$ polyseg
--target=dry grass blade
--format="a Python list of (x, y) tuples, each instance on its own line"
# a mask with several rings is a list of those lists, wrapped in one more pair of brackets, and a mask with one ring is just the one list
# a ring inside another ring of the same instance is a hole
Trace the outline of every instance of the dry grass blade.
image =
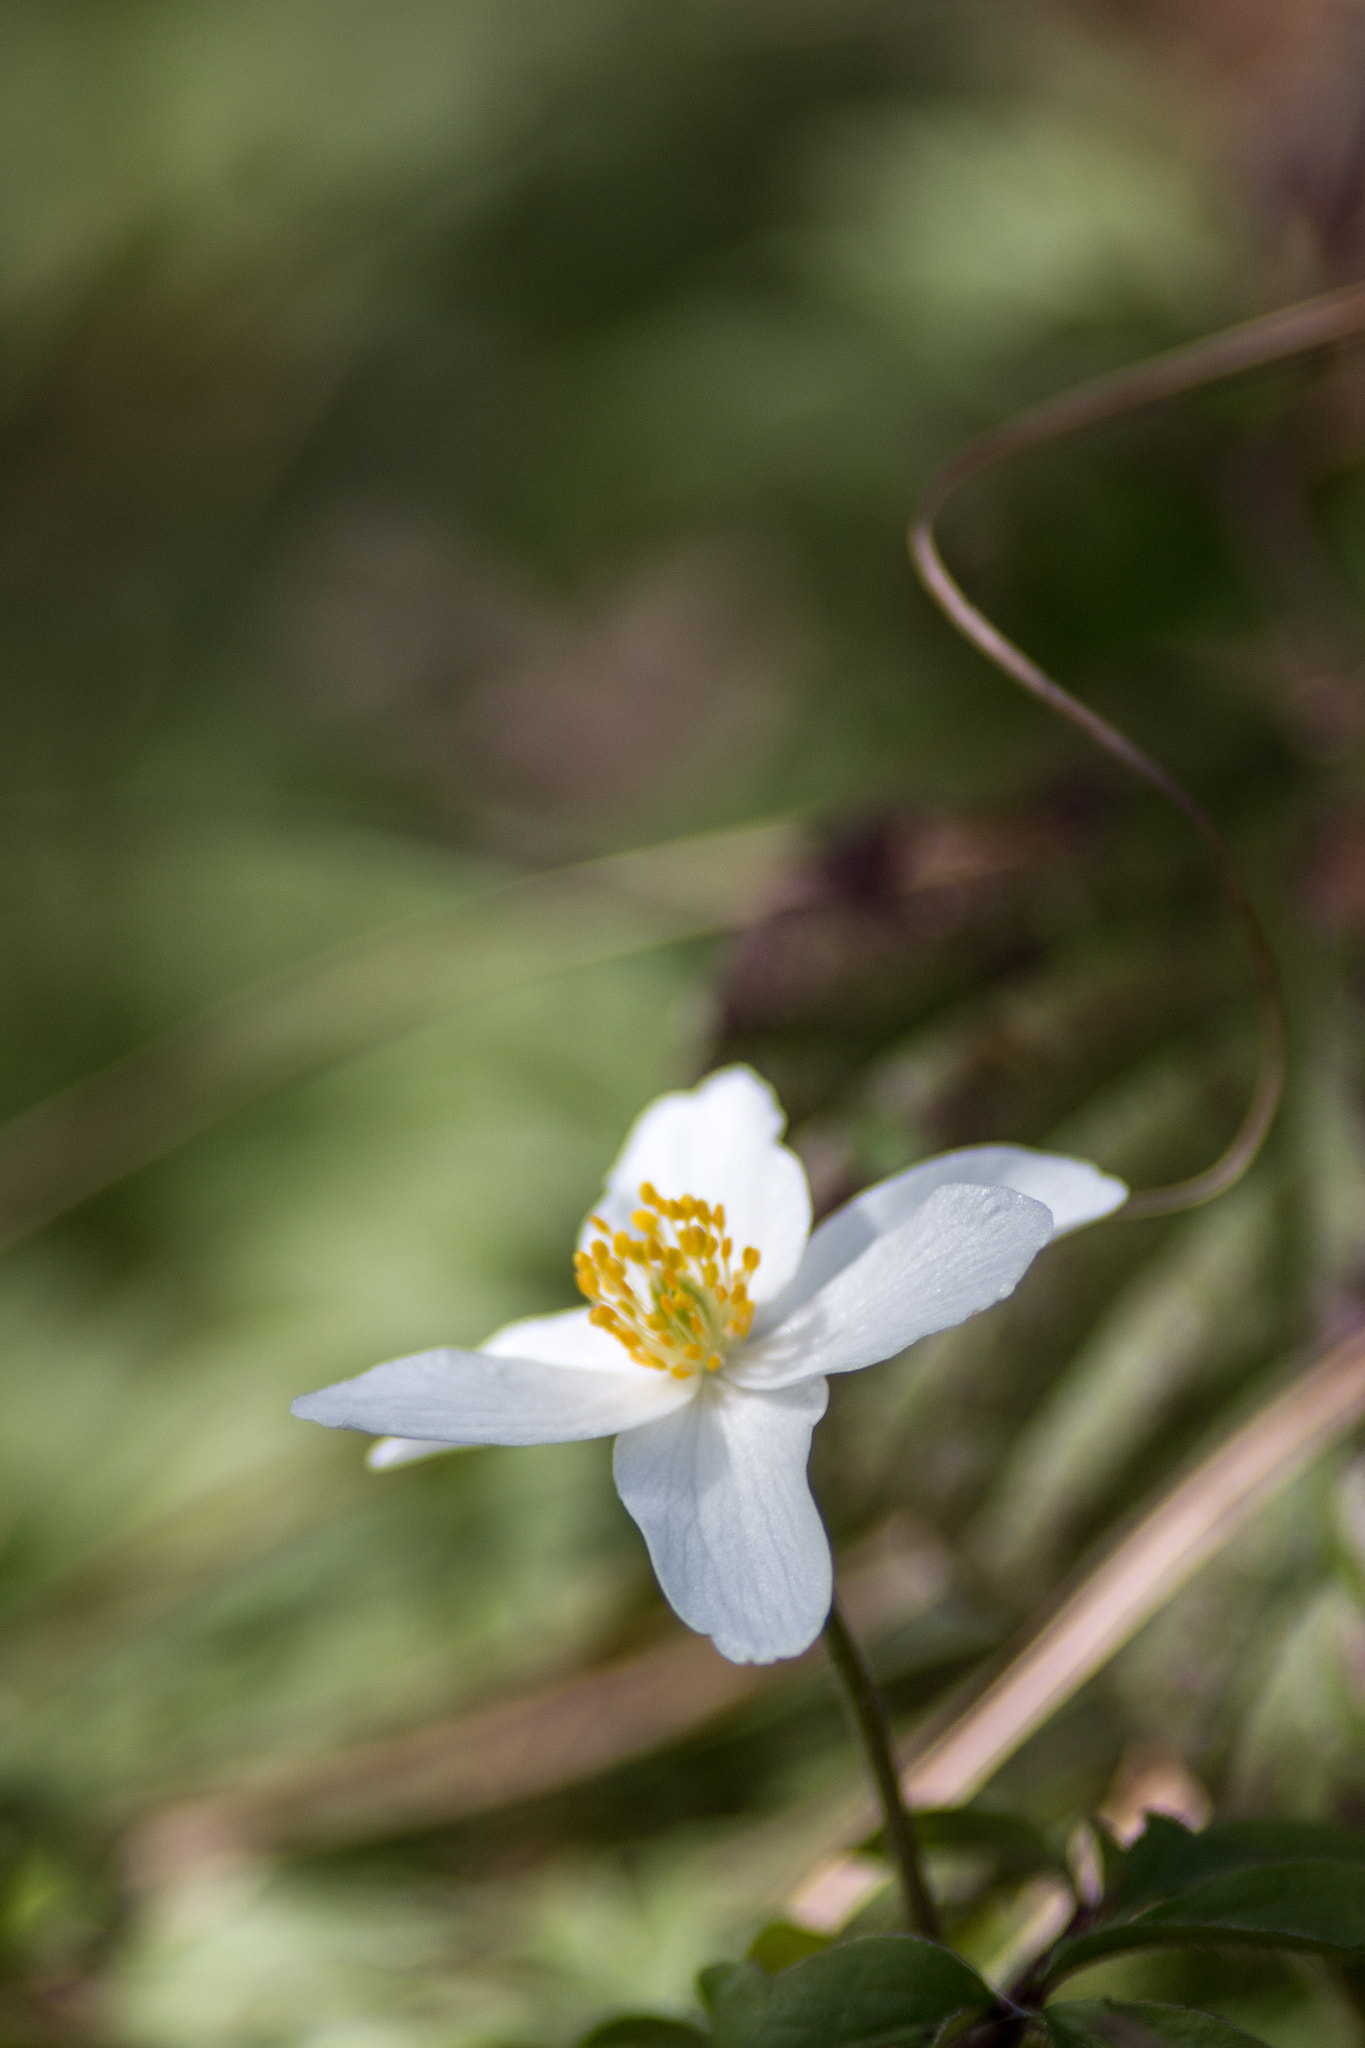
[(1261, 1023), (1261, 1056), (1257, 1080), (1241, 1126), (1226, 1149), (1206, 1171), (1178, 1184), (1131, 1195), (1123, 1213), (1131, 1218), (1174, 1212), (1209, 1200), (1235, 1183), (1255, 1158), (1276, 1114), (1285, 1076), (1286, 1036), (1283, 996), (1276, 959), (1229, 850), (1210, 815), (1181, 782), (1123, 732), (1061, 687), (975, 605), (949, 571), (938, 547), (935, 524), (951, 497), (970, 480), (1007, 461), (1136, 410), (1257, 369), (1358, 339), (1365, 330), (1365, 286), (1358, 284), (1248, 322), (1063, 393), (974, 440), (939, 468), (929, 485), (908, 536), (911, 559), (925, 589), (962, 636), (1027, 692), (1176, 806), (1205, 839), (1248, 946), (1257, 986)]
[[(922, 1733), (902, 1774), (902, 1790), (910, 1804), (933, 1807), (966, 1801), (1160, 1609), (1244, 1525), (1259, 1507), (1365, 1416), (1365, 1335), (1363, 1331), (1340, 1345), (1264, 1406), (1143, 1514), (1058, 1606), (991, 1682), (944, 1724)], [(793, 1893), (793, 1911), (810, 1925), (825, 1926), (851, 1912), (863, 1894), (849, 1883), (848, 1856), (839, 1856), (816, 1867)], [(870, 1802), (850, 1833), (868, 1833), (877, 1823)]]
[(906, 1794), (920, 1803), (939, 1804), (969, 1798), (1009, 1756), (1125, 1644), (1236, 1532), (1266, 1499), (1287, 1484), (1365, 1414), (1365, 1333), (1343, 1343), (1273, 1400), (1197, 1466), (1135, 1524), (1059, 1606), (1008, 1666), (950, 1726), (924, 1746), (902, 1775)]
[(411, 921), (317, 958), (230, 998), (23, 1114), (0, 1131), (0, 1249), (17, 1241), (78, 1203), (269, 1091), (387, 1041), (453, 1010), (560, 972), (740, 926), (757, 911), (772, 875), (793, 854), (795, 827), (771, 823), (641, 849), (514, 882), (445, 912)]

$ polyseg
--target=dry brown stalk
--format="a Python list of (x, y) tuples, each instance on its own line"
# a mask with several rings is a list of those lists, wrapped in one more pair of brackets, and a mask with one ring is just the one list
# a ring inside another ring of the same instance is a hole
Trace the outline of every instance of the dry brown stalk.
[(1255, 976), (1261, 1021), (1261, 1059), (1256, 1084), (1241, 1126), (1224, 1152), (1207, 1170), (1175, 1186), (1139, 1191), (1125, 1206), (1129, 1217), (1169, 1213), (1211, 1199), (1238, 1180), (1258, 1153), (1278, 1107), (1285, 1074), (1285, 1018), (1278, 966), (1230, 852), (1211, 817), (1187, 788), (1127, 736), (1064, 689), (970, 601), (943, 561), (934, 528), (942, 510), (963, 485), (1001, 464), (1158, 402), (1185, 395), (1234, 376), (1355, 340), (1365, 331), (1365, 284), (1353, 285), (1250, 321), (1062, 393), (977, 438), (956, 453), (934, 474), (908, 536), (911, 559), (924, 587), (959, 633), (1015, 683), (1179, 809), (1204, 839), (1248, 946)]
[[(703, 1640), (676, 1635), (655, 1646), (523, 1695), (386, 1741), (358, 1746), (229, 1791), (190, 1798), (143, 1818), (127, 1838), (127, 1866), (135, 1881), (151, 1885), (178, 1881), (215, 1861), (356, 1842), (475, 1816), (562, 1788), (651, 1751), (740, 1705), (795, 1672), (820, 1668), (821, 1652), (777, 1668), (729, 1666)], [(903, 1772), (903, 1789), (915, 1806), (949, 1804), (969, 1798), (1061, 1706), (1077, 1692), (1268, 1500), (1365, 1416), (1364, 1331), (1343, 1343), (1268, 1402), (1136, 1521), (996, 1676), (968, 1703), (920, 1734)], [(923, 1567), (901, 1551), (842, 1575), (846, 1598), (860, 1632), (877, 1634), (923, 1605), (927, 1590)], [(814, 1925), (844, 1918), (879, 1880), (879, 1867), (849, 1852), (828, 1854), (792, 1893), (791, 1910)], [(858, 1840), (878, 1822), (870, 1802), (860, 1797), (829, 1801), (825, 1840)]]
[[(933, 1807), (966, 1801), (1241, 1529), (1262, 1505), (1365, 1417), (1365, 1333), (1360, 1331), (1301, 1374), (1179, 1480), (1120, 1536), (994, 1677), (966, 1704), (920, 1733), (902, 1773), (902, 1790), (912, 1806)], [(791, 1908), (807, 1923), (823, 1927), (853, 1911), (869, 1884), (850, 1881), (858, 1860), (843, 1854), (825, 1859), (796, 1887)], [(869, 1834), (878, 1820), (869, 1801), (847, 1828), (852, 1838)]]

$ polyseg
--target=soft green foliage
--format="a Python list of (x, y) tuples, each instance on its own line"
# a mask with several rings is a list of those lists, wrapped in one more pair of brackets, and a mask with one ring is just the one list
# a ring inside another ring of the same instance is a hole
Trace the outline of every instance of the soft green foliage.
[[(1059, 1145), (1147, 1185), (1206, 1164), (1237, 1120), (1253, 1057), (1245, 970), (1198, 845), (958, 646), (913, 589), (899, 534), (932, 464), (1010, 409), (1331, 278), (1355, 260), (1288, 124), (1298, 58), (1286, 28), (1273, 110), (1089, 7), (639, 0), (134, 0), (0, 10), (0, 1109), (54, 1118), (0, 1135), (0, 1219), (42, 1211), (0, 1266), (0, 2039), (3, 2048), (558, 2048), (597, 2028), (600, 2048), (682, 2048), (702, 2022), (693, 1979), (711, 1958), (714, 2039), (805, 2021), (822, 1983), (839, 2026), (860, 1954), (891, 1958), (885, 2041), (923, 2026), (889, 1893), (836, 1945), (775, 1923), (801, 1876), (854, 1830), (860, 1770), (819, 1663), (769, 1674), (718, 1707), (705, 1666), (668, 1673), (663, 1733), (622, 1694), (573, 1696), (602, 1749), (574, 1765), (565, 1684), (673, 1641), (601, 1445), (466, 1455), (374, 1478), (356, 1444), (290, 1422), (289, 1396), (382, 1359), (569, 1303), (571, 1237), (632, 1114), (658, 1090), (725, 1058), (752, 1058), (780, 1087), (822, 1205), (936, 1148), (994, 1138)], [(1058, 1243), (1004, 1308), (837, 1388), (814, 1479), (901, 1730), (971, 1677), (1171, 1474), (1360, 1315), (1365, 1254), (1358, 586), (1365, 533), (1350, 366), (1318, 366), (1168, 409), (1006, 473), (961, 502), (944, 541), (974, 593), (1062, 676), (1186, 775), (1229, 832), (1283, 954), (1292, 1001), (1293, 1087), (1271, 1145), (1242, 1190), (1207, 1212)], [(1076, 1823), (1153, 1797), (1239, 1815), (1194, 1838), (1155, 1822), (1127, 1861), (1120, 1912), (1163, 1915), (1191, 1887), (1260, 1885), (1259, 1945), (1287, 1863), (1349, 1865), (1365, 1787), (1361, 1476), (1339, 1449), (1270, 1503), (968, 1807), (924, 1818), (950, 1936), (989, 1982), (1060, 1895)], [(1204, 2003), (1279, 2048), (1348, 2048), (1347, 1978), (1248, 1947), (1234, 1977), (1209, 1953), (1134, 1949), (1088, 1970), (1070, 2033), (1120, 2048)], [(757, 917), (687, 921), (696, 850), (660, 854), (652, 890), (602, 904), (507, 895), (561, 864), (775, 818), (795, 821)], [(1346, 92), (1314, 134), (1353, 163)], [(93, 1093), (63, 1093), (154, 1042), (157, 1054)]]
[(1048, 2033), (1059, 2048), (1117, 2048), (1136, 2039), (1163, 2044), (1163, 2048), (1240, 2048), (1257, 2038), (1212, 2015), (1148, 2001), (1059, 2001), (1048, 2007), (1044, 2016)]
[(1064, 1943), (1053, 1958), (1049, 1977), (1058, 1982), (1089, 1963), (1126, 1950), (1150, 1946), (1204, 1946), (1252, 1944), (1262, 1949), (1303, 1949), (1346, 1962), (1365, 1959), (1365, 1871), (1326, 1861), (1300, 1861), (1253, 1867), (1186, 1888), (1119, 1923)]
[(705, 1971), (700, 1982), (717, 2048), (758, 2048), (877, 2048), (899, 2048), (931, 2038), (958, 2013), (987, 2010), (995, 2003), (990, 1989), (951, 1952), (911, 1935), (863, 1937), (780, 1968), (770, 1980), (753, 1962)]
[(767, 1972), (754, 1961), (704, 1970), (698, 1983), (716, 2048), (902, 2048), (970, 2033), (974, 2040), (1011, 2039), (1022, 2023), (1060, 2048), (1230, 2048), (1258, 2038), (1214, 2012), (1172, 2003), (1105, 1998), (1070, 2000), (1051, 1996), (1065, 1979), (1104, 1961), (1152, 1948), (1306, 1953), (1349, 1968), (1365, 1962), (1365, 1835), (1350, 1830), (1282, 1822), (1224, 1823), (1199, 1836), (1154, 1816), (1127, 1855), (1111, 1840), (1107, 1843), (1108, 1890), (1098, 1903), (1075, 1898), (1065, 1935), (1014, 1980), (991, 1987), (947, 1948), (907, 1934), (853, 1938), (792, 1962), (774, 1942)]

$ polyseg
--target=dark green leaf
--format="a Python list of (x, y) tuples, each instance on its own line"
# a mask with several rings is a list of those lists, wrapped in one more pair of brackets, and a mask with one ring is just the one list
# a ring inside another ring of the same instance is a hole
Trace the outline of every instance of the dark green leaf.
[(1340, 1961), (1358, 1961), (1365, 1953), (1365, 1866), (1322, 1860), (1261, 1865), (1214, 1877), (1159, 1901), (1131, 1918), (1060, 1944), (1047, 1975), (1049, 1984), (1092, 1962), (1116, 1953), (1156, 1946), (1215, 1946), (1253, 1944), (1263, 1947), (1314, 1951)]
[(1128, 1913), (1154, 1900), (1216, 1876), (1257, 1865), (1324, 1859), (1347, 1863), (1365, 1863), (1365, 1833), (1338, 1826), (1290, 1820), (1258, 1820), (1221, 1823), (1196, 1834), (1164, 1816), (1153, 1814), (1128, 1852), (1123, 1876), (1115, 1896), (1118, 1910)]
[(1101, 1999), (1052, 2004), (1042, 2016), (1057, 2048), (1263, 2048), (1258, 2039), (1218, 2017), (1184, 2007), (1148, 2002), (1130, 2002)]
[(1203, 1838), (1179, 1822), (1159, 1813), (1148, 1813), (1143, 1831), (1130, 1845), (1122, 1861), (1122, 1875), (1115, 1902), (1118, 1910), (1126, 1913), (1228, 1867), (1220, 1863), (1211, 1868), (1201, 1860)]
[(699, 2029), (686, 2023), (654, 2015), (625, 2015), (600, 2025), (582, 2039), (578, 2048), (695, 2048), (710, 2041), (710, 2036)]
[(759, 2040), (762, 2048), (895, 2048), (928, 2040), (953, 2015), (965, 2009), (995, 2005), (995, 1994), (967, 1965), (946, 1948), (912, 1935), (866, 1937), (833, 1946), (782, 1972), (773, 1982)]
[(771, 1976), (831, 1946), (831, 1937), (787, 1921), (777, 1921), (763, 1928), (750, 1946), (748, 1958)]
[(715, 2048), (744, 2048), (758, 2037), (769, 1995), (770, 1978), (755, 1962), (713, 1964), (700, 1972), (697, 1981), (699, 1995), (710, 2016)]
[(918, 1810), (914, 1816), (916, 1831), (925, 1850), (964, 1849), (987, 1851), (994, 1855), (1002, 1875), (1026, 1875), (1043, 1869), (1067, 1874), (1065, 1857), (1036, 1826), (1021, 1817), (974, 1807)]
[(1260, 1819), (1221, 1823), (1208, 1829), (1198, 1840), (1214, 1842), (1229, 1852), (1242, 1851), (1246, 1861), (1267, 1862), (1319, 1860), (1365, 1864), (1365, 1832), (1338, 1825), (1289, 1819)]
[(1100, 1858), (1104, 1895), (1109, 1902), (1118, 1899), (1128, 1881), (1129, 1853), (1115, 1838), (1102, 1822), (1094, 1827)]

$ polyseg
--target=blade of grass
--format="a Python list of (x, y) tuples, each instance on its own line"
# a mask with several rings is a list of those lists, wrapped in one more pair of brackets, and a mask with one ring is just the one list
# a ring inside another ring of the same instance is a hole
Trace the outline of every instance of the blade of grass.
[(649, 847), (518, 880), (443, 912), (405, 922), (247, 988), (24, 1113), (0, 1130), (0, 1249), (6, 1248), (108, 1186), (274, 1089), (389, 1041), (449, 1012), (555, 974), (737, 927), (754, 915), (775, 873), (795, 852), (797, 827), (780, 820)]

